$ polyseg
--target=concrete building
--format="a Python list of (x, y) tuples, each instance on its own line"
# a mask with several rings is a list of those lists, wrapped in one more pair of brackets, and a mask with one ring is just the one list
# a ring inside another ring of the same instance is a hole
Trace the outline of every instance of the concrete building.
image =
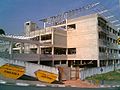
[[(28, 53), (32, 55), (35, 54), (39, 55), (39, 58), (31, 61), (29, 62), (38, 63), (38, 60), (40, 64), (49, 65), (62, 65), (62, 64), (66, 65), (70, 67), (76, 66), (83, 67), (96, 67), (109, 65), (117, 63), (119, 63), (120, 61), (119, 57), (120, 51), (119, 49), (116, 41), (118, 37), (119, 33), (113, 25), (108, 22), (105, 18), (97, 14), (89, 14), (91, 15), (82, 16), (77, 18), (71, 19), (69, 19), (64, 23), (57, 24), (53, 26), (45, 27), (44, 25), (44, 29), (39, 29), (36, 24), (30, 21), (25, 23), (24, 25), (25, 29), (25, 34), (27, 37), (31, 37), (31, 39), (29, 40), (37, 41), (45, 45), (41, 46), (40, 46), (28, 44), (24, 44), (24, 53)], [(32, 56), (35, 58), (37, 57)], [(26, 60), (29, 61), (29, 60), (30, 59)], [(46, 45), (47, 43), (47, 47)]]

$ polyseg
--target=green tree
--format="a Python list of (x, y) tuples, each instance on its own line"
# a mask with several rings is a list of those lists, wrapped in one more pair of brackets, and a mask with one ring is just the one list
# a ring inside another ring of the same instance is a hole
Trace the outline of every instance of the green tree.
[(5, 35), (5, 31), (2, 29), (0, 29), (0, 35)]

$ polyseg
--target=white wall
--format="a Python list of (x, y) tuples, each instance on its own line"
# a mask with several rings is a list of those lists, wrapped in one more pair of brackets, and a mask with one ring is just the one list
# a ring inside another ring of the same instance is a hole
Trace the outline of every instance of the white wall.
[(90, 16), (89, 17), (85, 16), (87, 18), (81, 19), (75, 22), (76, 26), (76, 30), (71, 30), (67, 32), (67, 42), (68, 40), (67, 47), (70, 48), (75, 48), (76, 46), (76, 61), (77, 59), (80, 60), (98, 60), (98, 36), (97, 21), (97, 16), (96, 15)]
[[(42, 70), (50, 72), (58, 75), (58, 69), (54, 67), (50, 67), (42, 65), (35, 64), (21, 61), (15, 60), (11, 60), (0, 58), (0, 66), (4, 65), (4, 64), (8, 63), (21, 66), (25, 67), (25, 73), (26, 75), (36, 77), (34, 72), (38, 70)], [(58, 80), (58, 79), (59, 78), (55, 79)]]

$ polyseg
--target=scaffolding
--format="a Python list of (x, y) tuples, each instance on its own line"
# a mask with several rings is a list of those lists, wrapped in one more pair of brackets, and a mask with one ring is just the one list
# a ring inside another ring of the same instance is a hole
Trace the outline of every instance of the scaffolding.
[(44, 23), (44, 28), (48, 27), (47, 26), (48, 23), (50, 27), (51, 26), (55, 26), (63, 24), (66, 24), (66, 30), (67, 28), (67, 22), (69, 19), (73, 19), (78, 17), (83, 16), (87, 14), (91, 14), (96, 13), (100, 15), (106, 19), (107, 19), (107, 20), (110, 24), (116, 28), (116, 30), (119, 30), (120, 28), (120, 21), (114, 14), (111, 9), (108, 9), (103, 5), (99, 2), (93, 2), (93, 3), (85, 5), (85, 6), (75, 9), (69, 10), (60, 14), (46, 18), (38, 20), (41, 21)]
[(95, 7), (101, 3), (97, 2), (96, 3), (92, 3), (82, 7), (72, 10), (67, 11), (61, 14), (59, 14), (55, 16), (50, 17), (39, 20), (40, 22), (41, 20), (44, 24), (44, 29), (46, 26), (46, 24), (48, 24), (52, 26), (54, 26), (62, 24), (66, 24), (68, 19), (72, 19), (76, 17), (79, 17), (81, 13), (81, 12), (85, 12), (86, 10), (91, 9)]

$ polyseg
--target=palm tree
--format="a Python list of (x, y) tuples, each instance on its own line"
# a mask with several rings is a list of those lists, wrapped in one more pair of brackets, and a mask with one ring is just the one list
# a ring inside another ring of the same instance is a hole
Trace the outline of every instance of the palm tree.
[(0, 35), (5, 35), (5, 31), (2, 29), (0, 29)]

